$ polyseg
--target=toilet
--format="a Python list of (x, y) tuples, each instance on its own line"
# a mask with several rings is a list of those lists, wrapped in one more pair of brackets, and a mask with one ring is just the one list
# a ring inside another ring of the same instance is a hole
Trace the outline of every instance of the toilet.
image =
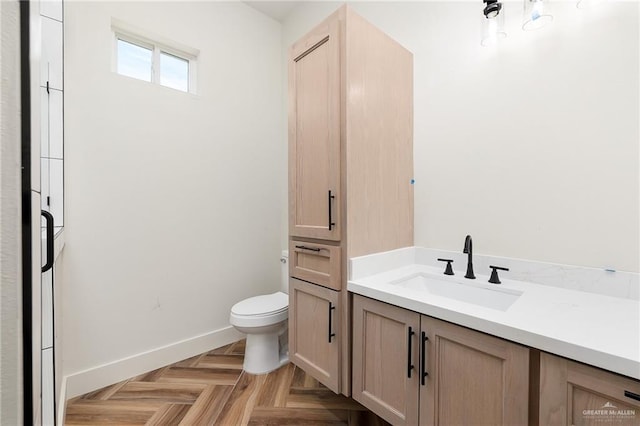
[(270, 294), (252, 297), (238, 302), (231, 308), (230, 323), (239, 331), (247, 335), (243, 369), (249, 374), (264, 374), (274, 370), (288, 363), (288, 296), (288, 251), (283, 251), (280, 259), (281, 263), (281, 291)]

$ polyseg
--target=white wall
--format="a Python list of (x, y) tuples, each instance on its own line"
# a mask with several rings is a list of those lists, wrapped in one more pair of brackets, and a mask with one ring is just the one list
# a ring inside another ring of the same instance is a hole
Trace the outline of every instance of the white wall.
[[(280, 265), (281, 189), (278, 177), (286, 164), (286, 138), (282, 131), (281, 40), (281, 25), (242, 3), (195, 2), (67, 2), (65, 14), (65, 146), (66, 224), (63, 293), (64, 372), (65, 376), (227, 327), (231, 305), (244, 298), (279, 289)], [(199, 50), (197, 96), (117, 75), (111, 71), (112, 50), (111, 17)]]
[(19, 5), (18, 1), (1, 1), (0, 6), (0, 98), (0, 298), (0, 424), (22, 424), (23, 420), (22, 356), (21, 265), (21, 213), (20, 202), (21, 198), (20, 163), (21, 144), (20, 117), (20, 58)]
[[(415, 210), (416, 245), (462, 251), (465, 234), (472, 234), (476, 253), (596, 267), (606, 266), (629, 271), (640, 271), (639, 104), (639, 15), (637, 2), (612, 2), (594, 11), (579, 11), (573, 2), (553, 3), (555, 19), (551, 26), (535, 32), (520, 31), (522, 2), (505, 3), (507, 39), (495, 50), (480, 47), (481, 1), (468, 2), (353, 2), (352, 8), (414, 52), (415, 110), (414, 158), (416, 179)], [(296, 7), (283, 23), (283, 50), (338, 7), (340, 3), (308, 2)]]

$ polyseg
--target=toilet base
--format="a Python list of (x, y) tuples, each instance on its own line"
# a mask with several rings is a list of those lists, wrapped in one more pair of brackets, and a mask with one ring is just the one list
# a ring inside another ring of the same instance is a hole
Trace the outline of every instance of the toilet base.
[(257, 375), (261, 374), (265, 374), (277, 369), (289, 362), (288, 353), (285, 345), (281, 350), (279, 337), (281, 333), (269, 333), (267, 334), (251, 334), (247, 335), (243, 369), (248, 373)]

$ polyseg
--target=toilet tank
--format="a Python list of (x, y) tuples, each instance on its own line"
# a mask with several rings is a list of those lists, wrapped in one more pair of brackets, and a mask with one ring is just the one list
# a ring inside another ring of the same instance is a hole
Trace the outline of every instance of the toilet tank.
[(289, 290), (289, 263), (288, 265), (289, 254), (288, 250), (283, 250), (281, 253), (280, 263), (281, 261), (281, 286), (280, 291), (288, 294)]

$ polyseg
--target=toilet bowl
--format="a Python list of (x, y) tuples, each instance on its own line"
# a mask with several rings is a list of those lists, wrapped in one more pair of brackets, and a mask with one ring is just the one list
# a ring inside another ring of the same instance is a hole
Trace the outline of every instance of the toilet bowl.
[[(247, 335), (243, 368), (247, 372), (251, 374), (264, 374), (274, 370), (288, 363), (288, 341), (287, 337), (288, 323), (288, 294), (283, 291), (279, 291), (271, 294), (255, 296), (236, 303), (232, 308), (230, 314), (230, 323), (239, 331)], [(284, 290), (288, 290), (288, 269), (287, 264), (288, 254), (285, 250), (281, 258), (283, 277), (281, 281)]]

